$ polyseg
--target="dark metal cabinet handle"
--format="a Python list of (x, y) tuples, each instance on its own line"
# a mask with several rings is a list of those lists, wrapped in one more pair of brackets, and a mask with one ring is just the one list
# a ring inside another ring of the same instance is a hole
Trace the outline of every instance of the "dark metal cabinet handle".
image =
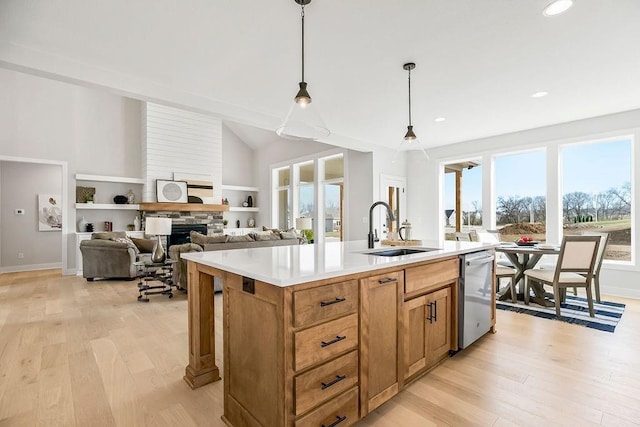
[(320, 306), (323, 307), (334, 304), (342, 302), (346, 300), (346, 298), (342, 297), (337, 297), (333, 300), (329, 301), (322, 301), (320, 302)]
[(336, 417), (336, 421), (328, 425), (322, 424), (322, 427), (334, 427), (336, 426), (347, 419), (347, 417), (345, 416), (341, 416), (337, 415)]
[(321, 347), (323, 347), (323, 348), (336, 343), (345, 339), (346, 339), (346, 336), (336, 336), (336, 338), (332, 340), (327, 342), (323, 341), (321, 343)]
[(389, 277), (391, 278), (387, 278), (379, 280), (379, 284), (385, 284), (398, 281), (397, 280), (397, 278), (393, 278)]
[(433, 314), (433, 318), (434, 322), (437, 322), (437, 300), (433, 302), (434, 307)]
[(323, 390), (330, 387), (339, 382), (347, 378), (347, 376), (345, 375), (336, 375), (335, 379), (331, 380), (331, 381), (326, 383), (324, 382), (321, 383), (321, 389)]
[(428, 315), (427, 320), (429, 320), (429, 323), (432, 323), (433, 321), (433, 307), (432, 303), (429, 303), (428, 308), (429, 306), (429, 317)]

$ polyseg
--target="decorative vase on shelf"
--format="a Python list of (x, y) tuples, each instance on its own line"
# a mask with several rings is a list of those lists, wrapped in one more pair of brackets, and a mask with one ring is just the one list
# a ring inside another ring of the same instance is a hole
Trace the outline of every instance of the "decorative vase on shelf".
[(133, 221), (134, 226), (134, 230), (136, 231), (140, 231), (140, 220), (137, 215), (136, 217), (135, 215), (134, 219), (134, 223)]
[(236, 220), (236, 227), (239, 228), (240, 228), (240, 220), (238, 220), (240, 219)]
[(87, 222), (84, 218), (84, 216), (82, 216), (78, 222), (77, 225), (79, 233), (80, 232), (86, 232), (87, 226)]
[(128, 204), (135, 204), (135, 195), (132, 190), (133, 189), (129, 189), (126, 195)]
[(251, 195), (249, 195), (247, 199), (248, 207), (253, 207), (253, 199)]

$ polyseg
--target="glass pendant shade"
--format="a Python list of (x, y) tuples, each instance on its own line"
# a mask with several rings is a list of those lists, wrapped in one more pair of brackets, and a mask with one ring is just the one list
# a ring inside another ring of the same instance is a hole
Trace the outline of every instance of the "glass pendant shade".
[(328, 137), (330, 132), (317, 112), (306, 89), (306, 82), (300, 82), (300, 90), (296, 96), (282, 125), (276, 129), (277, 135), (287, 139), (302, 140), (316, 140)]
[(294, 102), (283, 122), (276, 130), (277, 135), (284, 138), (298, 140), (318, 140), (329, 136), (330, 132), (317, 112), (312, 104), (312, 99), (307, 89), (307, 84), (304, 80), (304, 7), (309, 4), (312, 0), (293, 0), (303, 8), (301, 13), (302, 33), (301, 43), (302, 51), (302, 77), (299, 83), (299, 89), (294, 99)]

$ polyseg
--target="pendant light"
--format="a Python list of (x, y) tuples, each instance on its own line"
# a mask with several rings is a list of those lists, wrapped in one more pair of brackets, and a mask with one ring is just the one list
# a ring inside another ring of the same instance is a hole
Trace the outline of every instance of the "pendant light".
[(428, 155), (420, 143), (413, 129), (412, 121), (411, 100), (411, 71), (417, 67), (415, 63), (411, 62), (403, 64), (403, 69), (408, 72), (408, 116), (409, 120), (406, 132), (402, 141), (401, 140), (399, 151), (418, 150), (423, 152), (428, 160)]
[(276, 133), (280, 136), (288, 139), (305, 140), (317, 140), (329, 136), (330, 132), (320, 117), (315, 110), (311, 97), (307, 89), (307, 83), (304, 78), (304, 30), (305, 6), (309, 4), (312, 0), (294, 0), (297, 4), (301, 6), (301, 48), (302, 57), (301, 80), (299, 83), (299, 89), (294, 99), (294, 101), (282, 125), (276, 129)]

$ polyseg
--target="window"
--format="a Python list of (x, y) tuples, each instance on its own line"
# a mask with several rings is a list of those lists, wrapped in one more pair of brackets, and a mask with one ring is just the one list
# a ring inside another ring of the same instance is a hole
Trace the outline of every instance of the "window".
[[(282, 229), (296, 228), (296, 223), (305, 226), (305, 235), (309, 241), (343, 241), (343, 229), (345, 182), (345, 153), (335, 150), (323, 153), (314, 158), (300, 159), (287, 165), (282, 164), (272, 168), (272, 223)], [(308, 229), (305, 221), (296, 221), (300, 218), (310, 218), (312, 226)]]
[(496, 223), (500, 233), (502, 241), (513, 241), (524, 235), (541, 242), (546, 241), (546, 154), (544, 150), (540, 150), (507, 155), (496, 156), (494, 162), (494, 170), (496, 205)]
[[(449, 240), (455, 239), (453, 233), (457, 230), (471, 230), (477, 228), (482, 228), (483, 224), (482, 209), (482, 166), (479, 160), (463, 161), (445, 165), (445, 174), (444, 178), (445, 182), (444, 203), (445, 233), (445, 238)], [(461, 181), (460, 198), (461, 207), (460, 228), (456, 227), (457, 223), (456, 202), (456, 183), (458, 177)]]
[(282, 230), (286, 230), (292, 227), (291, 214), (290, 181), (290, 176), (291, 172), (289, 167), (277, 169), (273, 171), (276, 186), (274, 190), (275, 198), (274, 202), (275, 210), (275, 216), (277, 223), (277, 227)]
[(341, 154), (336, 156), (320, 159), (323, 163), (324, 167), (323, 187), (324, 193), (324, 225), (321, 230), (324, 234), (325, 241), (343, 241), (342, 229), (343, 193), (344, 168), (343, 155)]
[(612, 141), (588, 143), (566, 146), (562, 148), (562, 175), (563, 235), (582, 234), (592, 232), (604, 232), (610, 234), (605, 255), (605, 260), (631, 261), (632, 212), (631, 165), (631, 139), (619, 139)]

